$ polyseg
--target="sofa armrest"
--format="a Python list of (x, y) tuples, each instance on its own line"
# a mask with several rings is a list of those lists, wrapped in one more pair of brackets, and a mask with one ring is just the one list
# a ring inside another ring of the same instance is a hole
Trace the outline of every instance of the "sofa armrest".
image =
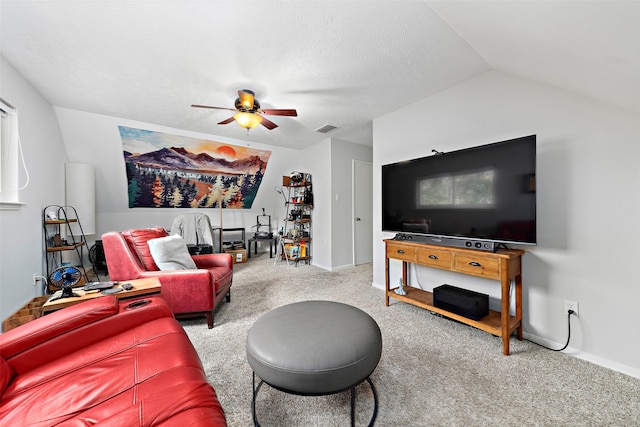
[(119, 300), (114, 296), (105, 296), (74, 305), (41, 317), (33, 321), (0, 335), (0, 356), (9, 362), (17, 373), (25, 372), (45, 363), (64, 357), (90, 345), (149, 321), (164, 317), (174, 317), (163, 298), (149, 296), (150, 303), (134, 309), (127, 307), (133, 300)]
[(192, 257), (197, 267), (205, 269), (215, 267), (226, 267), (233, 270), (233, 258), (231, 254), (225, 253), (220, 253), (216, 254), (194, 255)]
[(3, 358), (7, 359), (34, 346), (72, 330), (77, 329), (99, 320), (112, 316), (117, 313), (119, 308), (117, 299), (114, 295), (109, 297), (93, 299), (81, 304), (77, 304), (41, 317), (18, 328), (13, 329), (4, 334), (0, 335), (0, 354)]
[[(189, 269), (187, 270), (171, 270), (144, 272), (141, 277), (155, 277), (159, 279), (161, 284), (161, 295), (167, 302), (173, 313), (182, 313), (187, 306), (195, 306), (194, 311), (201, 311), (199, 308), (201, 304), (212, 305), (206, 301), (213, 301), (215, 294), (215, 285), (212, 279), (210, 270), (204, 269)], [(200, 303), (194, 305), (194, 301), (200, 301)]]

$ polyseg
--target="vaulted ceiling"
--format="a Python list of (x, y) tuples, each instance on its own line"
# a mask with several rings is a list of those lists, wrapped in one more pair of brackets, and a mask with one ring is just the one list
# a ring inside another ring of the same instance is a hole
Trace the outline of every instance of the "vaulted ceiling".
[[(492, 69), (516, 74), (640, 112), (640, 1), (376, 1), (352, 0), (288, 1), (208, 1), (0, 0), (0, 52), (55, 106), (291, 148), (303, 148), (330, 136), (358, 143), (371, 144), (372, 120)], [(248, 132), (235, 124), (217, 125), (232, 114), (228, 111), (193, 109), (191, 103), (232, 107), (239, 89), (252, 89), (264, 108), (297, 108), (298, 118), (269, 116), (279, 127), (271, 131), (261, 126)], [(326, 134), (314, 131), (327, 123), (338, 128)]]

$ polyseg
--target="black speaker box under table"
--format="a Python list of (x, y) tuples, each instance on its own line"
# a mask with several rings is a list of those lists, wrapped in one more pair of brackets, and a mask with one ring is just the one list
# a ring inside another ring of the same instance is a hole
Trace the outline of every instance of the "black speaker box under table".
[(433, 300), (434, 306), (465, 317), (475, 320), (479, 320), (489, 314), (489, 296), (484, 294), (473, 291), (459, 288), (446, 284), (437, 287), (433, 289)]

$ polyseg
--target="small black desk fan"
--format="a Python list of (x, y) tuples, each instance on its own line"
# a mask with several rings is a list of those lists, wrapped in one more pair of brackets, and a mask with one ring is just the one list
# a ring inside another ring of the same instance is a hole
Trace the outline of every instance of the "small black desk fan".
[(60, 299), (72, 297), (77, 297), (81, 296), (73, 292), (73, 286), (78, 284), (82, 277), (82, 275), (78, 268), (70, 266), (62, 266), (64, 267), (59, 267), (52, 271), (49, 277), (49, 286), (59, 289), (62, 289), (62, 293), (50, 299), (49, 301), (54, 301)]

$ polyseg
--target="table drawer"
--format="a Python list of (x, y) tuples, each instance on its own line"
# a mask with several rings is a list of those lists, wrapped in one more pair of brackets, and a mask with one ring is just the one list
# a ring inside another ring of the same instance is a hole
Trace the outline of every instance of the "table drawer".
[(415, 247), (410, 247), (406, 245), (402, 244), (396, 244), (389, 241), (386, 248), (388, 258), (399, 259), (405, 261), (411, 262), (415, 262), (416, 258), (416, 251)]
[(500, 265), (499, 260), (479, 256), (467, 255), (460, 255), (456, 254), (454, 262), (454, 271), (492, 279), (500, 280)]
[(418, 251), (417, 256), (417, 263), (423, 265), (437, 268), (448, 269), (452, 269), (452, 253), (449, 251), (440, 250), (428, 248), (429, 249)]

